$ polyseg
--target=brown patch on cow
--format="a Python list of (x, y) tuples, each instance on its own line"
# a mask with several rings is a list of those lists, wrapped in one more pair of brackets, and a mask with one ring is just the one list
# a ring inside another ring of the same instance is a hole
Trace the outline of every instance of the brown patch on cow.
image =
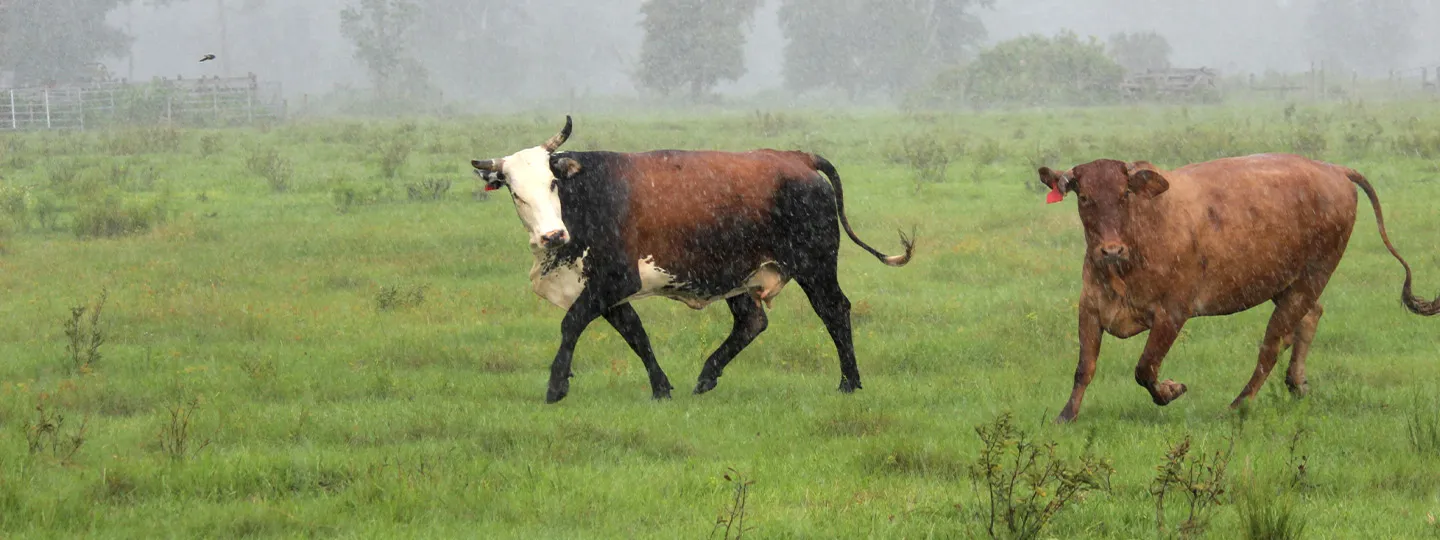
[[(731, 230), (737, 222), (763, 229), (769, 227), (776, 194), (783, 183), (791, 181), (824, 181), (811, 166), (811, 156), (805, 153), (759, 150), (744, 153), (658, 151), (630, 155), (622, 176), (628, 181), (631, 194), (624, 239), (628, 252), (638, 257), (654, 256), (656, 265), (672, 272), (684, 273), (687, 269), (743, 266), (748, 273), (776, 257), (766, 248), (743, 254), (744, 261), (728, 259), (735, 254), (718, 250), (693, 248), (697, 237), (715, 231)], [(764, 242), (751, 242), (758, 246)]]
[(1321, 310), (1319, 298), (1345, 250), (1356, 217), (1356, 184), (1370, 196), (1385, 244), (1407, 269), (1402, 297), (1412, 312), (1428, 316), (1440, 312), (1435, 303), (1414, 298), (1410, 291), (1410, 268), (1390, 246), (1374, 193), (1364, 178), (1348, 168), (1291, 155), (1268, 154), (1216, 160), (1164, 171), (1146, 162), (1094, 161), (1062, 173), (1040, 169), (1041, 181), (1053, 186), (1064, 180), (1078, 196), (1078, 208), (1087, 242), (1080, 307), (1081, 357), (1075, 375), (1075, 386), (1059, 421), (1074, 419), (1094, 370), (1102, 330), (1123, 339), (1149, 329), (1147, 344), (1135, 372), (1137, 382), (1148, 389), (1155, 403), (1163, 405), (1185, 393), (1184, 384), (1157, 380), (1160, 364), (1188, 318), (1232, 314), (1270, 301), (1276, 304), (1252, 377), (1232, 406), (1256, 394), (1286, 343), (1297, 343), (1291, 362), (1291, 389), (1303, 387), (1304, 359)]

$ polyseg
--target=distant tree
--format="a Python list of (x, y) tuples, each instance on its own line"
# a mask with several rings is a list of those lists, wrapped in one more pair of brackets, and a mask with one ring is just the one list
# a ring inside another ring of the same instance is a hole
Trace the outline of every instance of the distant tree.
[(0, 70), (13, 72), (17, 84), (33, 84), (53, 82), (65, 82), (92, 77), (97, 74), (94, 63), (105, 57), (122, 55), (129, 46), (131, 39), (119, 30), (106, 24), (105, 15), (123, 2), (119, 0), (76, 0), (63, 2), (55, 0), (2, 0), (0, 4)]
[(993, 0), (783, 0), (779, 13), (781, 27), (786, 36), (784, 77), (787, 87), (800, 91), (823, 87), (843, 88), (853, 98), (867, 92), (884, 90), (894, 94), (923, 82), (937, 72), (959, 66), (985, 37), (984, 25), (972, 12), (974, 8), (993, 6)]
[(1415, 44), (1414, 26), (1417, 15), (1413, 0), (1315, 0), (1307, 24), (1312, 52), (1318, 60), (1327, 61), (1331, 69), (1351, 69), (1378, 75), (1398, 66), (1405, 54), (1411, 51)]
[(648, 0), (640, 7), (643, 18), (641, 25), (645, 35), (642, 45), (637, 81), (641, 86), (667, 95), (686, 88), (692, 98), (699, 98), (723, 80), (736, 80), (745, 74), (744, 57), (745, 33), (743, 27), (753, 20), (759, 0)]
[(1162, 70), (1170, 67), (1171, 46), (1163, 36), (1153, 31), (1147, 32), (1117, 33), (1110, 36), (1108, 52), (1113, 59), (1128, 71), (1139, 72), (1150, 70)]
[(340, 13), (341, 33), (355, 45), (355, 58), (366, 66), (378, 97), (383, 101), (416, 98), (428, 88), (428, 70), (411, 52), (421, 6), (410, 0), (359, 0), (358, 4), (345, 7)]
[(1117, 86), (1126, 71), (1105, 53), (1104, 45), (1094, 38), (1082, 40), (1073, 32), (1064, 32), (1052, 38), (1039, 35), (1031, 35), (1004, 41), (980, 53), (965, 71), (966, 96), (973, 105), (986, 106), (1007, 104), (1032, 106), (1037, 105), (1078, 105), (1102, 103), (1115, 99)]

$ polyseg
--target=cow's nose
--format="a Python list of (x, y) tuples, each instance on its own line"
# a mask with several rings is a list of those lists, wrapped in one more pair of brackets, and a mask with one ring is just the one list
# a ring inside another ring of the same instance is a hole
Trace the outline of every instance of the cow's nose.
[(569, 242), (568, 233), (564, 230), (555, 230), (544, 234), (541, 236), (542, 244), (547, 248), (552, 248), (561, 246)]
[(1128, 259), (1128, 247), (1123, 244), (1115, 243), (1111, 243), (1102, 245), (1099, 250), (1101, 255), (1108, 260), (1114, 260), (1123, 261)]

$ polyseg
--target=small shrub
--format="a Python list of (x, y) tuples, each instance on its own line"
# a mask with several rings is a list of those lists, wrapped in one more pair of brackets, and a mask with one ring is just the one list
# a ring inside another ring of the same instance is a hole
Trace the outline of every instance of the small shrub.
[(117, 192), (109, 190), (103, 193), (84, 198), (77, 207), (74, 219), (73, 230), (77, 237), (84, 238), (114, 237), (147, 232), (156, 225), (164, 223), (168, 216), (168, 200), (164, 193), (147, 201), (141, 200), (126, 200)]
[(0, 212), (10, 219), (18, 230), (25, 230), (29, 228), (29, 190), (25, 188), (0, 184)]
[(223, 140), (219, 133), (208, 133), (201, 136), (199, 143), (199, 153), (202, 158), (207, 158), (219, 154), (223, 149)]
[(991, 537), (1000, 537), (1003, 532), (1014, 538), (1036, 538), (1052, 518), (1070, 504), (1081, 502), (1092, 490), (1108, 491), (1113, 468), (1109, 463), (1086, 452), (1077, 460), (1068, 460), (1059, 456), (1055, 442), (1038, 443), (1029, 439), (1027, 434), (1015, 427), (1010, 413), (1004, 413), (988, 424), (979, 425), (975, 429), (983, 444), (980, 455), (971, 467), (971, 479), (984, 489), (987, 531)]
[(40, 228), (46, 230), (51, 230), (57, 227), (57, 219), (60, 213), (60, 203), (54, 196), (48, 193), (42, 192), (34, 194), (33, 201), (33, 213), (36, 221)]
[(273, 148), (256, 148), (251, 150), (245, 161), (247, 169), (253, 174), (265, 179), (272, 191), (278, 193), (290, 190), (293, 170), (290, 160), (282, 156), (278, 150)]
[(382, 286), (376, 295), (376, 310), (382, 312), (419, 306), (425, 301), (425, 291), (427, 286), (419, 285), (403, 289), (397, 285)]
[(27, 443), (29, 454), (33, 456), (45, 454), (67, 464), (86, 442), (86, 433), (88, 421), (84, 420), (72, 431), (67, 432), (65, 428), (65, 415), (47, 406), (48, 394), (41, 393), (38, 397), (34, 417), (25, 421), (22, 426)]
[(335, 176), (330, 179), (332, 201), (338, 213), (347, 213), (357, 206), (375, 204), (381, 202), (385, 197), (385, 186), (377, 186), (369, 190), (364, 190), (354, 187), (342, 176)]
[(378, 150), (379, 164), (382, 177), (393, 179), (398, 177), (400, 170), (406, 162), (413, 148), (414, 124), (406, 124), (385, 140), (380, 143)]
[(1150, 494), (1156, 498), (1156, 525), (1161, 536), (1169, 536), (1171, 531), (1166, 527), (1166, 499), (1173, 491), (1185, 497), (1185, 518), (1174, 531), (1181, 538), (1193, 538), (1203, 535), (1209, 524), (1214, 508), (1224, 504), (1223, 497), (1226, 493), (1226, 472), (1233, 453), (1234, 439), (1230, 439), (1226, 447), (1211, 454), (1191, 455), (1191, 437), (1187, 435), (1167, 452), (1164, 463), (1156, 467), (1157, 473), (1150, 487)]
[(945, 182), (946, 173), (955, 152), (952, 144), (948, 143), (937, 133), (921, 133), (905, 137), (891, 153), (891, 161), (904, 165), (910, 168), (918, 190), (923, 184)]
[(1288, 447), (1288, 454), (1287, 463), (1292, 476), (1290, 480), (1290, 487), (1301, 492), (1308, 491), (1313, 487), (1310, 481), (1308, 455), (1304, 453), (1303, 448), (1304, 441), (1311, 431), (1304, 423), (1297, 426), (1291, 437)]
[(188, 402), (167, 407), (168, 419), (162, 426), (157, 436), (158, 445), (162, 453), (174, 461), (184, 461), (192, 455), (201, 451), (210, 444), (210, 438), (205, 438), (197, 441), (193, 431), (195, 415), (202, 407), (201, 398), (197, 396)]
[(448, 192), (451, 186), (451, 181), (447, 179), (430, 178), (418, 183), (411, 183), (406, 186), (408, 197), (410, 201), (437, 201), (443, 199)]
[(67, 349), (70, 359), (70, 367), (77, 372), (83, 373), (91, 371), (102, 358), (100, 348), (106, 340), (106, 331), (102, 322), (103, 309), (108, 298), (108, 290), (103, 288), (100, 295), (93, 305), (81, 305), (72, 307), (70, 317), (64, 325), (64, 333), (67, 338)]
[(732, 493), (730, 500), (717, 516), (709, 538), (714, 538), (716, 533), (720, 533), (722, 540), (741, 539), (745, 533), (755, 529), (751, 527), (747, 528), (744, 523), (747, 512), (748, 495), (751, 487), (755, 482), (731, 467), (723, 476), (724, 481), (730, 484)]
[(75, 162), (67, 160), (52, 160), (50, 165), (47, 169), (49, 188), (54, 191), (60, 193), (73, 193), (76, 187), (76, 181), (80, 172), (80, 167)]

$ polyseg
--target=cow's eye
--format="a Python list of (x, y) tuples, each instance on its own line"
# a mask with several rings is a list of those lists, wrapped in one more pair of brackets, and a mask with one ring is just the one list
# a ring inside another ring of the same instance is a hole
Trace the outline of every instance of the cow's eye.
[(1090, 198), (1083, 194), (1079, 194), (1078, 197), (1079, 202), (1088, 204), (1090, 200)]

